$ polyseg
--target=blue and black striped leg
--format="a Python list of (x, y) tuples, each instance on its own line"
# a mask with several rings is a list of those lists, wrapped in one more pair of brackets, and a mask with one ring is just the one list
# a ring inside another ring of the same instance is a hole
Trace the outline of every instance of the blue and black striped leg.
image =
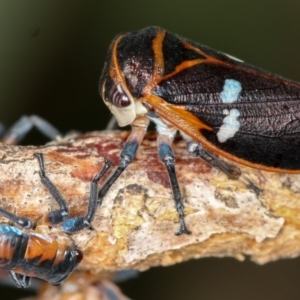
[(44, 161), (42, 153), (36, 153), (35, 156), (37, 157), (39, 164), (40, 169), (39, 173), (42, 184), (47, 188), (50, 193), (59, 205), (60, 209), (50, 212), (47, 216), (47, 223), (54, 225), (57, 224), (61, 223), (68, 218), (69, 214), (69, 209), (67, 204), (65, 200), (61, 194), (45, 173)]
[(78, 217), (70, 218), (66, 219), (62, 224), (62, 228), (64, 232), (71, 233), (77, 232), (87, 227), (91, 229), (93, 229), (91, 223), (93, 221), (98, 205), (98, 182), (107, 172), (111, 166), (111, 161), (107, 159), (105, 159), (105, 164), (101, 171), (94, 176), (91, 182), (90, 187), (90, 196), (89, 201), (88, 210), (86, 215), (82, 217)]
[(167, 169), (174, 198), (177, 211), (179, 216), (180, 224), (180, 229), (174, 234), (178, 235), (185, 234), (190, 234), (191, 232), (187, 229), (184, 218), (184, 207), (182, 201), (181, 193), (177, 179), (175, 168), (175, 161), (173, 152), (171, 146), (171, 142), (169, 138), (163, 135), (158, 135), (158, 150), (159, 156), (164, 165)]
[(16, 225), (25, 229), (29, 229), (33, 228), (33, 224), (31, 220), (25, 217), (19, 217), (16, 215), (4, 209), (5, 208), (0, 207), (0, 214), (12, 222)]
[[(187, 147), (188, 151), (191, 155), (195, 157), (199, 157), (205, 161), (212, 166), (216, 168), (225, 174), (230, 179), (234, 179), (234, 180), (238, 179), (241, 175), (241, 172), (239, 168), (224, 161), (218, 157), (204, 150), (201, 144), (192, 141), (188, 141), (187, 143)], [(258, 196), (261, 194), (262, 190), (258, 187), (251, 181), (247, 178), (243, 178), (243, 180), (244, 184)]]
[(188, 142), (187, 143), (187, 149), (190, 154), (195, 157), (199, 157), (205, 161), (212, 166), (224, 173), (230, 179), (237, 179), (241, 176), (241, 172), (239, 168), (224, 161), (218, 157), (210, 153), (203, 149), (202, 145), (196, 142), (190, 141)]
[(33, 224), (31, 220), (25, 217), (19, 217), (16, 215), (4, 209), (5, 208), (0, 207), (0, 214), (12, 222), (16, 225), (25, 229), (29, 229), (33, 228)]
[(110, 168), (112, 164), (110, 160), (106, 159), (105, 160), (105, 165), (102, 170), (93, 177), (90, 187), (90, 202), (86, 216), (84, 218), (86, 223), (91, 223), (94, 218), (98, 205), (98, 182), (107, 172)]
[(105, 183), (100, 190), (98, 194), (98, 203), (99, 207), (102, 204), (103, 198), (106, 194), (115, 181), (116, 181), (126, 168), (130, 165), (134, 158), (139, 145), (137, 141), (136, 140), (134, 141), (127, 141), (124, 146), (120, 157), (120, 161), (118, 167)]
[(148, 118), (142, 117), (135, 120), (134, 124), (132, 126), (132, 130), (125, 144), (121, 153), (120, 158), (119, 164), (117, 168), (104, 184), (99, 191), (98, 196), (98, 206), (101, 205), (104, 197), (113, 184), (119, 177), (123, 172), (132, 162), (136, 154), (138, 148), (144, 138), (149, 122)]
[(109, 169), (111, 165), (111, 162), (105, 158), (105, 164), (102, 170), (94, 176), (91, 182), (90, 187), (90, 194), (88, 210), (86, 216), (80, 217), (68, 218), (69, 214), (69, 209), (67, 204), (65, 200), (53, 183), (50, 180), (45, 173), (43, 154), (39, 153), (36, 153), (40, 168), (40, 175), (41, 181), (59, 205), (60, 209), (49, 213), (45, 219), (47, 223), (52, 225), (62, 223), (61, 227), (64, 232), (71, 233), (79, 231), (87, 227), (91, 228), (91, 223), (95, 215), (96, 210), (98, 205), (98, 201), (97, 192), (98, 187), (97, 183), (106, 173)]

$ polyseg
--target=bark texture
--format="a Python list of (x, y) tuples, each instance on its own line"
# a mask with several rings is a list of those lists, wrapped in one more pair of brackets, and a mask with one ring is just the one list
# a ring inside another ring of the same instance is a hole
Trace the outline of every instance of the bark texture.
[[(156, 133), (149, 133), (138, 151), (136, 159), (121, 176), (109, 191), (97, 213), (93, 223), (95, 230), (87, 229), (71, 236), (84, 253), (84, 259), (78, 268), (96, 273), (132, 269), (145, 270), (153, 266), (161, 265), (166, 266), (193, 258), (213, 256), (222, 257), (231, 256), (243, 261), (245, 254), (254, 261), (261, 264), (283, 258), (298, 256), (300, 251), (300, 176), (264, 172), (246, 167), (241, 167), (243, 175), (240, 180), (228, 180), (225, 175), (214, 169), (199, 159), (190, 157), (182, 140), (175, 141), (174, 148), (176, 160), (176, 170), (184, 201), (187, 227), (192, 231), (191, 235), (174, 236), (174, 232), (180, 227), (166, 171), (158, 159), (156, 145)], [(33, 153), (40, 152), (44, 154), (46, 173), (64, 196), (70, 207), (71, 215), (83, 215), (87, 207), (89, 195), (89, 183), (94, 175), (102, 168), (104, 156), (113, 161), (112, 171), (117, 166), (122, 146), (128, 136), (128, 132), (105, 131), (69, 136), (41, 147), (0, 145), (0, 206), (19, 215), (28, 217), (35, 221), (55, 208), (57, 204), (40, 181), (38, 163)], [(260, 195), (247, 187), (249, 180), (262, 190)], [(0, 222), (4, 224), (8, 221), (1, 216)]]

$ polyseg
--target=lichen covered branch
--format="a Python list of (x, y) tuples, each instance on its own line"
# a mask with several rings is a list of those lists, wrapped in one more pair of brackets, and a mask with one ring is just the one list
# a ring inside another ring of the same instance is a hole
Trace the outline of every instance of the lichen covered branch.
[[(93, 223), (94, 230), (87, 229), (73, 235), (74, 241), (84, 251), (84, 258), (79, 268), (83, 270), (90, 270), (94, 273), (130, 269), (145, 270), (152, 266), (169, 265), (193, 258), (213, 256), (222, 257), (231, 256), (241, 260), (247, 255), (256, 263), (264, 263), (281, 258), (298, 256), (300, 252), (300, 198), (300, 175), (282, 175), (241, 167), (243, 174), (241, 180), (231, 180), (199, 159), (190, 157), (182, 140), (175, 141), (174, 148), (176, 160), (176, 169), (184, 201), (187, 227), (193, 233), (189, 235), (175, 236), (174, 232), (178, 229), (178, 217), (174, 204), (166, 171), (157, 158), (156, 133), (149, 133), (146, 137), (134, 161), (110, 189), (97, 213)], [(19, 215), (28, 217), (35, 221), (55, 208), (57, 205), (40, 181), (38, 163), (33, 153), (40, 152), (44, 154), (47, 174), (64, 196), (70, 207), (71, 216), (82, 215), (86, 212), (89, 195), (89, 183), (94, 175), (102, 168), (104, 157), (113, 161), (113, 170), (118, 163), (120, 152), (128, 132), (109, 131), (69, 136), (41, 147), (0, 145), (0, 206)], [(259, 195), (247, 186), (250, 181), (262, 191)], [(7, 223), (6, 219), (1, 216), (0, 223)]]

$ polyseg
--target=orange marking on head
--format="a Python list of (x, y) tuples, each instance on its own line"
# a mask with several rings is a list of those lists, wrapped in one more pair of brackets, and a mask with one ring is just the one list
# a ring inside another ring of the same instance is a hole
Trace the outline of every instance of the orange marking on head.
[(123, 35), (120, 35), (116, 40), (113, 45), (112, 50), (112, 60), (109, 73), (110, 73), (110, 76), (114, 81), (123, 85), (126, 85), (125, 80), (118, 62), (117, 55), (117, 47), (120, 40), (122, 39)]

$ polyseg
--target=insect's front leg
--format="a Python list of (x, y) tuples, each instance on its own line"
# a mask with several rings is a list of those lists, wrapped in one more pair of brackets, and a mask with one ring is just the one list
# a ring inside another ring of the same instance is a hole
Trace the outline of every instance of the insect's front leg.
[(104, 162), (104, 166), (101, 171), (94, 175), (94, 176), (90, 184), (90, 193), (88, 209), (86, 215), (82, 217), (75, 217), (66, 219), (62, 224), (62, 228), (64, 232), (71, 233), (77, 232), (87, 227), (91, 229), (93, 229), (91, 222), (93, 221), (98, 205), (98, 182), (107, 172), (110, 169), (111, 165), (111, 161), (105, 158)]
[(117, 168), (104, 184), (99, 191), (98, 196), (98, 205), (101, 205), (104, 197), (110, 188), (123, 172), (132, 162), (136, 154), (137, 150), (139, 146), (143, 140), (147, 130), (149, 123), (149, 119), (146, 117), (138, 117), (132, 124), (132, 130), (125, 144), (121, 153), (120, 158), (119, 164)]

